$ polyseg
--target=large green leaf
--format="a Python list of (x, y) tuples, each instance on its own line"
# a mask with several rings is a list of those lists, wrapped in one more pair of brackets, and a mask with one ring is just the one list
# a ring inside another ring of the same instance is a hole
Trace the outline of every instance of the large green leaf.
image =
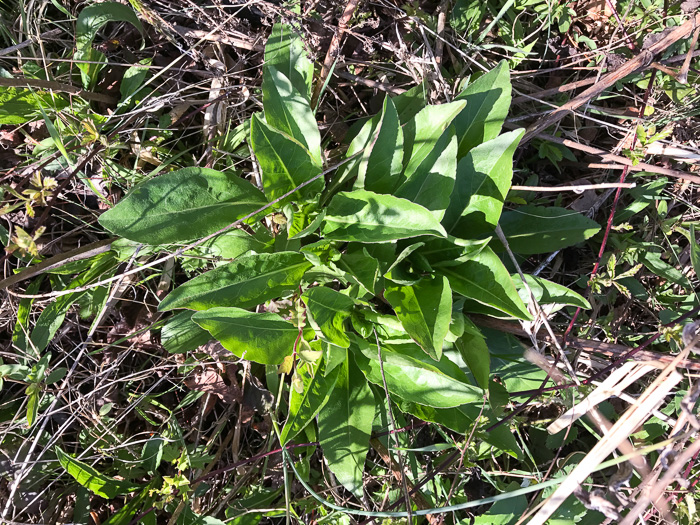
[[(526, 281), (535, 298), (539, 304), (554, 304), (575, 306), (586, 309), (590, 309), (591, 305), (583, 296), (566, 287), (543, 278), (525, 274)], [(529, 293), (523, 284), (519, 274), (513, 274), (512, 278), (520, 296), (525, 301), (529, 300)]]
[(426, 101), (428, 97), (429, 93), (427, 82), (423, 82), (392, 98), (398, 114), (401, 125), (408, 123), (419, 112), (426, 106)]
[(161, 345), (170, 353), (181, 353), (195, 350), (200, 346), (206, 344), (211, 338), (210, 334), (198, 325), (192, 320), (193, 311), (183, 311), (168, 319), (161, 332)]
[(481, 330), (486, 339), (491, 356), (490, 369), (492, 375), (497, 376), (502, 384), (511, 394), (510, 400), (524, 401), (529, 395), (519, 395), (515, 393), (538, 389), (547, 375), (545, 371), (523, 358), (524, 344), (514, 336), (497, 330), (482, 328)]
[(347, 349), (350, 344), (343, 321), (350, 316), (354, 303), (349, 297), (329, 288), (321, 286), (308, 289), (303, 295), (303, 299), (306, 304), (310, 316), (309, 320), (319, 336), (330, 343)]
[[(60, 296), (42, 310), (31, 333), (31, 351), (28, 347), (25, 351), (37, 352), (41, 353), (48, 345), (58, 330), (62, 326), (68, 309), (75, 303), (87, 296), (91, 292), (81, 291)], [(95, 256), (90, 267), (71, 281), (64, 289), (65, 291), (83, 286), (103, 278), (110, 277), (116, 269), (116, 264), (114, 254), (109, 252)], [(104, 292), (106, 288), (100, 287), (100, 292)], [(95, 289), (92, 293), (99, 293)]]
[(404, 128), (404, 163), (405, 167), (404, 174), (408, 180), (430, 154), (433, 153), (440, 138), (456, 116), (464, 109), (465, 101), (445, 104), (428, 106), (419, 111), (412, 120), (408, 122)]
[(471, 148), (488, 141), (498, 136), (509, 109), (511, 100), (511, 88), (508, 64), (503, 59), (494, 70), (480, 77), (472, 83), (457, 96), (456, 100), (466, 101), (466, 106), (454, 121), (459, 139), (459, 146), (458, 159), (463, 158)]
[(445, 266), (456, 266), (467, 260), (472, 258), (487, 246), (490, 238), (477, 240), (470, 240), (460, 239), (449, 235), (446, 239), (438, 238), (429, 241), (417, 251), (434, 268)]
[[(251, 252), (261, 253), (272, 252), (274, 239), (265, 228), (250, 233), (242, 229), (233, 229), (225, 232), (204, 242), (191, 250), (184, 252), (183, 257), (192, 256), (186, 262), (189, 268), (206, 266), (211, 259), (233, 260)], [(205, 261), (194, 260), (202, 257)]]
[(442, 220), (450, 201), (450, 196), (454, 189), (457, 166), (456, 156), (457, 150), (457, 142), (453, 127), (449, 127), (435, 143), (434, 148), (412, 172), (394, 194), (398, 197), (405, 198), (430, 210), (438, 220)]
[[(470, 433), (476, 420), (481, 416), (489, 417), (488, 424), (496, 423), (496, 419), (489, 409), (482, 411), (483, 399), (478, 402), (467, 404), (452, 408), (436, 408), (409, 401), (403, 401), (400, 405), (401, 410), (414, 415), (422, 420), (439, 424), (461, 434), (466, 434)], [(513, 457), (520, 459), (525, 455), (507, 425), (501, 425), (488, 433), (484, 433), (479, 436), (485, 442), (507, 453)]]
[(407, 200), (388, 195), (382, 195), (363, 190), (358, 190), (351, 192), (342, 192), (333, 197), (329, 205), (322, 231), (326, 239), (374, 243), (385, 242), (422, 235), (445, 236), (444, 229), (428, 210)]
[(227, 349), (237, 356), (257, 363), (277, 365), (283, 362), (286, 357), (292, 354), (294, 344), (299, 334), (299, 329), (291, 323), (272, 313), (255, 313), (239, 308), (216, 307), (205, 311), (196, 312), (191, 319), (205, 329)]
[(273, 66), (265, 65), (263, 69), (263, 100), (265, 116), (267, 123), (295, 139), (306, 147), (318, 168), (322, 166), (321, 149), (321, 140), (317, 123), (307, 99), (296, 90), (289, 79)]
[(478, 384), (484, 389), (488, 389), (490, 369), (490, 353), (484, 337), (476, 326), (460, 312), (457, 314), (463, 317), (464, 332), (455, 342), (455, 347), (459, 352), (465, 363), (474, 376)]
[(328, 466), (341, 484), (359, 499), (363, 497), (363, 482), (362, 478), (375, 412), (375, 404), (374, 397), (365, 378), (355, 365), (351, 357), (347, 356), (342, 365), (338, 367), (339, 372), (335, 386), (325, 407), (318, 415), (319, 438)]
[(26, 89), (7, 87), (0, 87), (0, 125), (15, 125), (22, 124), (29, 121), (42, 119), (42, 107), (46, 108), (50, 107), (60, 110), (68, 105), (65, 99), (56, 93), (50, 93), (42, 92)]
[(376, 283), (380, 277), (380, 265), (378, 260), (370, 255), (364, 246), (353, 244), (342, 254), (340, 259), (335, 263), (338, 268), (345, 272), (347, 278), (359, 286), (363, 292), (374, 295)]
[(265, 66), (275, 68), (290, 80), (296, 90), (309, 100), (311, 95), (314, 67), (313, 63), (310, 59), (301, 38), (289, 25), (276, 23), (273, 28), (265, 47)]
[(257, 254), (244, 256), (233, 262), (205, 273), (189, 281), (172, 291), (159, 305), (160, 312), (178, 308), (186, 308), (196, 310), (203, 310), (217, 306), (236, 306), (242, 308), (250, 308), (271, 299), (278, 297), (286, 291), (297, 287), (305, 271), (312, 266), (302, 254), (291, 252), (280, 252), (271, 254)]
[[(442, 408), (448, 408), (483, 400), (483, 393), (481, 389), (470, 384), (466, 375), (459, 367), (444, 356), (437, 362), (429, 357), (415, 343), (384, 343), (381, 347), (384, 375), (390, 393), (407, 400), (413, 401), (418, 400), (425, 405)], [(359, 350), (356, 354), (357, 364), (370, 382), (383, 386), (383, 379), (379, 362), (377, 346), (368, 344), (364, 341), (357, 339)]]
[[(553, 207), (523, 206), (515, 210), (504, 212), (500, 221), (500, 225), (512, 251), (525, 255), (543, 253), (548, 253), (580, 243), (596, 234), (600, 230), (600, 226), (594, 221), (577, 212), (563, 208)], [(496, 250), (501, 249), (500, 241), (493, 239), (490, 245)]]
[(307, 365), (301, 373), (304, 388), (301, 393), (291, 388), (289, 410), (289, 415), (280, 435), (280, 444), (285, 445), (310, 423), (319, 413), (322, 408), (326, 405), (335, 386), (342, 367), (338, 366), (331, 371), (327, 373), (325, 360), (324, 358), (315, 370), (311, 371)]
[(452, 294), (447, 277), (437, 275), (434, 279), (425, 278), (411, 286), (404, 286), (387, 283), (384, 296), (394, 309), (402, 325), (414, 341), (433, 359), (440, 361), (444, 340), (448, 332), (451, 319), (452, 305)]
[[(391, 99), (386, 97), (378, 122), (376, 118), (372, 119), (365, 125), (368, 129), (363, 129), (356, 139), (352, 142), (348, 150), (348, 157), (363, 147), (365, 147), (364, 153), (357, 165), (357, 179), (353, 187), (379, 193), (393, 193), (401, 178), (403, 154), (403, 132), (401, 128), (397, 111)], [(371, 140), (376, 140), (369, 148)]]
[[(76, 25), (76, 50), (74, 59), (81, 72), (84, 87), (88, 88), (96, 82), (98, 73), (103, 66), (102, 62), (106, 61), (104, 54), (92, 48), (93, 41), (98, 31), (109, 22), (128, 22), (137, 28), (143, 36), (143, 27), (139, 18), (131, 7), (117, 2), (104, 2), (84, 8), (79, 14)], [(99, 62), (98, 64), (88, 62)]]
[(442, 223), (448, 232), (458, 237), (472, 238), (476, 235), (491, 231), (498, 223), (504, 202), (512, 181), (513, 169), (513, 155), (525, 130), (516, 130), (501, 135), (470, 150), (457, 166), (456, 180), (449, 204)]
[(117, 235), (146, 244), (164, 244), (197, 239), (215, 232), (267, 204), (265, 196), (250, 183), (234, 173), (224, 173), (206, 168), (190, 167), (162, 175), (139, 184), (113, 208), (102, 214), (99, 219), (100, 224)]
[(106, 476), (93, 467), (66, 454), (60, 447), (56, 446), (55, 450), (57, 458), (62, 467), (81, 485), (89, 490), (96, 495), (109, 500), (113, 500), (119, 496), (135, 490), (142, 487), (126, 481), (119, 480)]
[(437, 270), (448, 278), (453, 291), (469, 299), (496, 309), (512, 316), (523, 319), (532, 319), (523, 302), (519, 297), (509, 273), (499, 258), (488, 246), (472, 258), (456, 266), (442, 267)]
[[(251, 118), (251, 146), (261, 167), (263, 188), (267, 198), (271, 201), (276, 199), (319, 174), (322, 170), (305, 146), (291, 137), (275, 129), (262, 120), (261, 116), (256, 113)], [(294, 195), (306, 196), (316, 194), (323, 189), (324, 181), (320, 178), (306, 186)]]

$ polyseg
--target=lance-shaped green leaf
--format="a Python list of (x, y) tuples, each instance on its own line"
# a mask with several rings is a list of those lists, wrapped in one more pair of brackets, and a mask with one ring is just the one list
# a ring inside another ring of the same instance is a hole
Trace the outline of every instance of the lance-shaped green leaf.
[(291, 219), (288, 222), (287, 226), (288, 240), (297, 239), (305, 237), (315, 232), (320, 226), (325, 215), (325, 210), (318, 212), (316, 203), (312, 203), (298, 209), (291, 207), (284, 209), (287, 216), (291, 215)]
[(335, 263), (339, 269), (345, 272), (346, 277), (356, 284), (360, 286), (365, 293), (374, 294), (375, 289), (375, 285), (380, 277), (380, 268), (379, 261), (370, 255), (365, 247), (361, 245), (351, 245), (351, 247), (343, 253), (340, 259)]
[(442, 267), (437, 270), (448, 278), (453, 291), (476, 302), (496, 309), (514, 317), (530, 320), (532, 318), (518, 294), (509, 273), (499, 258), (488, 246), (474, 257), (457, 266)]
[[(585, 298), (576, 292), (566, 287), (543, 278), (525, 274), (525, 279), (536, 300), (540, 304), (554, 304), (575, 306), (585, 309), (590, 309), (591, 305)], [(529, 301), (529, 293), (523, 284), (519, 274), (513, 274), (512, 278), (520, 296), (525, 301)]]
[[(466, 374), (455, 364), (444, 356), (437, 362), (430, 358), (415, 343), (389, 344), (384, 343), (381, 347), (384, 374), (389, 392), (406, 400), (420, 400), (422, 404), (435, 407), (447, 408), (482, 400), (484, 395), (481, 389), (470, 384)], [(356, 355), (357, 364), (370, 382), (383, 386), (383, 380), (378, 357), (377, 346), (358, 340), (359, 351)]]
[(350, 344), (343, 321), (350, 316), (354, 303), (349, 297), (329, 288), (321, 286), (308, 289), (302, 296), (310, 315), (309, 321), (320, 337), (330, 343), (347, 349)]
[(249, 308), (278, 297), (286, 291), (296, 288), (305, 272), (312, 266), (301, 254), (292, 252), (279, 252), (271, 254), (259, 254), (244, 256), (235, 261), (205, 273), (189, 281), (172, 291), (159, 305), (159, 311), (166, 311), (176, 308), (186, 308), (194, 310), (203, 310), (219, 306), (236, 306), (242, 308)]
[(93, 467), (79, 460), (73, 458), (67, 454), (57, 446), (55, 450), (57, 458), (62, 467), (81, 485), (89, 490), (96, 495), (106, 499), (112, 500), (119, 496), (135, 490), (142, 487), (123, 480), (119, 480), (106, 476)]
[(423, 207), (407, 200), (388, 195), (382, 195), (363, 190), (358, 190), (351, 192), (342, 192), (334, 196), (329, 205), (322, 230), (325, 237), (332, 240), (353, 241), (373, 243), (388, 242), (399, 239), (424, 235), (445, 236), (444, 229), (430, 212)]
[(454, 132), (454, 128), (450, 127), (442, 135), (435, 144), (434, 148), (414, 170), (396, 191), (395, 195), (421, 205), (432, 212), (438, 220), (442, 220), (450, 201), (450, 196), (454, 189), (457, 164), (456, 156), (457, 150), (457, 142)]
[[(601, 229), (597, 223), (578, 212), (562, 208), (551, 207), (523, 206), (515, 210), (504, 212), (499, 223), (512, 251), (516, 253), (528, 255), (530, 254), (547, 253), (580, 243), (596, 234)], [(502, 244), (495, 238), (491, 243), (491, 247), (497, 250), (502, 249)]]
[(483, 389), (487, 389), (489, 384), (490, 364), (490, 353), (484, 337), (476, 326), (466, 317), (461, 312), (457, 314), (463, 317), (464, 323), (464, 331), (461, 335), (455, 342), (455, 346), (477, 381), (477, 382)]
[(341, 484), (359, 499), (363, 496), (363, 485), (362, 478), (375, 412), (375, 404), (374, 397), (365, 378), (355, 365), (352, 359), (349, 355), (338, 369), (338, 377), (334, 388), (326, 405), (318, 416), (319, 440), (329, 467)]
[[(209, 259), (213, 258), (228, 259), (236, 259), (251, 252), (261, 253), (265, 253), (273, 251), (274, 239), (266, 229), (261, 229), (251, 234), (242, 229), (232, 229), (208, 240), (200, 244), (196, 247), (185, 252), (184, 255)], [(196, 266), (198, 262), (187, 261), (187, 263)], [(200, 266), (204, 267), (207, 262), (202, 262)]]
[(488, 141), (498, 136), (509, 109), (511, 100), (511, 86), (507, 62), (503, 59), (494, 70), (480, 77), (472, 83), (457, 96), (455, 100), (466, 101), (466, 106), (454, 120), (459, 140), (459, 146), (458, 159), (464, 157), (471, 148)]
[(417, 252), (434, 268), (442, 266), (455, 266), (475, 256), (488, 245), (490, 238), (477, 240), (470, 240), (460, 239), (449, 235), (446, 239), (437, 238), (429, 241)]
[(319, 413), (328, 401), (335, 386), (342, 367), (338, 366), (328, 373), (326, 371), (326, 362), (324, 358), (314, 372), (310, 373), (308, 365), (301, 374), (304, 388), (301, 393), (291, 388), (288, 418), (280, 434), (280, 444), (285, 445), (307, 426)]
[(426, 106), (426, 102), (429, 94), (428, 83), (424, 81), (419, 84), (396, 96), (392, 97), (392, 101), (396, 108), (401, 125), (408, 123), (420, 111)]
[[(269, 125), (256, 113), (251, 118), (251, 146), (261, 167), (263, 187), (266, 196), (271, 201), (276, 199), (305, 182), (315, 177), (321, 172), (321, 168), (304, 145), (295, 139), (275, 129)], [(320, 178), (298, 191), (295, 195), (307, 196), (316, 194), (323, 189), (324, 181)]]
[(299, 334), (299, 329), (289, 322), (272, 313), (254, 313), (238, 308), (215, 307), (205, 311), (197, 312), (192, 316), (192, 320), (205, 329), (227, 349), (237, 356), (253, 362), (275, 365), (282, 363), (286, 357), (292, 354), (294, 344)]
[(265, 117), (267, 123), (295, 139), (306, 147), (317, 166), (322, 166), (321, 151), (321, 139), (317, 123), (307, 99), (298, 92), (291, 83), (290, 79), (273, 66), (265, 65), (263, 69), (263, 98)]
[(393, 193), (401, 178), (403, 154), (403, 132), (401, 128), (397, 111), (391, 99), (386, 97), (377, 123), (376, 117), (364, 125), (370, 130), (363, 130), (349, 146), (348, 156), (365, 146), (364, 154), (358, 162), (357, 171), (357, 179), (353, 188), (369, 190), (378, 193)]
[(81, 73), (84, 87), (90, 87), (97, 79), (96, 75), (102, 67), (101, 63), (96, 64), (91, 62), (103, 62), (107, 60), (104, 54), (92, 48), (93, 41), (98, 31), (109, 22), (129, 22), (143, 35), (143, 27), (139, 18), (131, 7), (117, 2), (104, 2), (84, 8), (80, 13), (76, 25), (76, 52), (74, 58)]
[(181, 353), (195, 350), (200, 346), (206, 344), (211, 338), (210, 334), (194, 322), (191, 318), (193, 314), (191, 311), (183, 311), (168, 319), (161, 332), (161, 345), (170, 353)]
[(307, 99), (310, 99), (314, 70), (313, 62), (309, 58), (303, 42), (299, 35), (287, 24), (276, 23), (273, 28), (265, 47), (265, 65), (274, 67), (290, 80), (295, 89)]
[(493, 230), (498, 223), (503, 204), (511, 184), (513, 172), (513, 155), (525, 130), (515, 130), (499, 136), (470, 150), (466, 156), (459, 161), (456, 172), (456, 180), (448, 208), (442, 221), (443, 225), (448, 232), (458, 237), (472, 238), (476, 235)]
[(168, 173), (139, 184), (113, 208), (102, 214), (99, 219), (100, 224), (112, 232), (128, 239), (148, 244), (164, 244), (197, 239), (213, 233), (264, 206), (267, 202), (264, 195), (251, 184), (234, 173), (225, 173), (205, 168), (191, 167)]
[(68, 105), (68, 102), (56, 93), (49, 93), (27, 89), (20, 89), (4, 87), (0, 90), (0, 125), (15, 125), (22, 124), (29, 121), (42, 119), (42, 108), (54, 108), (59, 111)]
[(128, 98), (137, 96), (140, 98), (141, 95), (136, 95), (141, 88), (144, 81), (149, 72), (151, 63), (152, 62), (151, 58), (146, 58), (141, 60), (135, 65), (127, 68), (120, 84), (120, 92), (121, 98), (119, 103), (122, 104), (126, 102)]
[[(483, 400), (478, 403), (468, 404), (452, 408), (435, 408), (404, 400), (400, 405), (401, 410), (414, 415), (424, 421), (440, 424), (456, 432), (463, 434), (469, 433), (473, 427), (475, 421), (482, 416), (488, 417), (489, 425), (497, 423), (495, 415), (489, 409), (483, 410)], [(507, 453), (518, 460), (524, 457), (524, 453), (507, 425), (501, 425), (487, 433), (484, 433), (482, 437), (485, 442)]]
[[(36, 322), (30, 336), (32, 352), (42, 352), (48, 345), (63, 323), (66, 313), (71, 306), (90, 293), (86, 291), (66, 294), (58, 297), (50, 304), (43, 309)], [(115, 257), (111, 251), (94, 257), (91, 267), (68, 283), (64, 291), (68, 291), (75, 288), (79, 288), (102, 278), (109, 277), (116, 269)], [(104, 287), (100, 287), (100, 292), (105, 291)], [(93, 295), (94, 300), (97, 300), (98, 295)], [(97, 289), (92, 292), (97, 294)]]
[(696, 274), (696, 276), (700, 275), (700, 244), (698, 244), (695, 233), (695, 225), (691, 223), (688, 239), (689, 239), (691, 263)]
[[(358, 155), (340, 166), (333, 178), (333, 181), (328, 191), (331, 194), (351, 179), (357, 178), (360, 171), (360, 167), (366, 168), (366, 157), (371, 151), (371, 143), (376, 136), (377, 127), (382, 114), (376, 114), (371, 119), (366, 119), (363, 125), (359, 129), (352, 139), (346, 153), (346, 158)], [(362, 189), (359, 183), (355, 185), (355, 189)]]
[(393, 307), (402, 325), (411, 338), (433, 359), (440, 361), (444, 340), (448, 332), (451, 319), (452, 307), (452, 294), (447, 277), (437, 275), (434, 279), (424, 278), (414, 285), (410, 286), (403, 286), (387, 283), (384, 295), (386, 299)]
[(158, 468), (162, 460), (164, 446), (166, 442), (164, 438), (158, 435), (155, 435), (147, 440), (142, 450), (141, 460), (143, 465), (149, 473), (154, 474)]
[(462, 101), (445, 104), (428, 106), (419, 111), (412, 120), (407, 123), (404, 129), (404, 163), (405, 167), (404, 174), (408, 180), (428, 156), (434, 151), (439, 140), (452, 121), (463, 109), (466, 103)]

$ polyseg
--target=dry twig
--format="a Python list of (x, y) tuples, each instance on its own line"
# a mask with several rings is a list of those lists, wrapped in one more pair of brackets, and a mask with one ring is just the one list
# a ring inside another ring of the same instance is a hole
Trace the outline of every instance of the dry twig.
[(631, 74), (648, 67), (652, 64), (654, 57), (676, 42), (690, 35), (700, 24), (700, 12), (692, 18), (671, 31), (658, 41), (643, 50), (634, 58), (628, 61), (617, 69), (602, 76), (597, 83), (590, 87), (567, 103), (530, 125), (522, 139), (521, 144), (528, 142), (546, 128), (562, 119), (570, 111), (579, 107), (593, 99), (622, 79)]

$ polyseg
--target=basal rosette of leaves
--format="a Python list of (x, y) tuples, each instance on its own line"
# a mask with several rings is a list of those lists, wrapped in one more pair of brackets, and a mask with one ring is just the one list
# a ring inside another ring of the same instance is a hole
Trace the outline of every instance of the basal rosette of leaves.
[[(266, 47), (262, 89), (263, 112), (251, 116), (249, 142), (260, 170), (261, 184), (257, 187), (246, 174), (191, 167), (161, 175), (136, 186), (121, 202), (101, 216), (100, 223), (114, 234), (144, 244), (183, 244), (211, 234), (247, 216), (244, 228), (218, 236), (228, 261), (177, 286), (161, 303), (160, 311), (174, 313), (161, 332), (164, 346), (171, 352), (189, 351), (213, 337), (237, 356), (286, 371), (292, 375), (287, 417), (279, 437), (283, 445), (300, 436), (317, 435), (330, 469), (350, 492), (362, 497), (362, 476), (376, 410), (384, 410), (383, 379), (396, 406), (405, 412), (463, 433), (472, 427), (486, 398), (490, 399), (480, 421), (495, 421), (511, 383), (492, 379), (514, 363), (492, 357), (485, 337), (466, 315), (473, 312), (505, 318), (531, 319), (521, 278), (514, 279), (501, 259), (502, 245), (491, 237), (499, 220), (512, 249), (525, 255), (541, 253), (580, 243), (597, 232), (599, 225), (579, 214), (559, 208), (520, 207), (503, 213), (503, 204), (511, 184), (513, 156), (524, 130), (500, 133), (512, 96), (506, 63), (475, 80), (450, 103), (426, 106), (421, 86), (383, 102), (382, 110), (358, 129), (348, 147), (344, 165), (326, 175), (321, 134), (309, 101), (314, 68), (299, 39), (289, 27), (277, 24)], [(526, 277), (540, 302), (588, 307), (582, 296), (542, 278)], [(520, 447), (506, 426), (480, 437), (503, 452), (521, 458)], [(292, 307), (281, 312), (263, 305), (288, 299)]]

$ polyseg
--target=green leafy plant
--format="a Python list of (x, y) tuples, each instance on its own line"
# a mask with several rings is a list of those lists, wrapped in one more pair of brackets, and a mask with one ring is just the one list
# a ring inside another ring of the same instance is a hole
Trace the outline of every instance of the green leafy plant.
[[(209, 334), (237, 356), (292, 374), (286, 422), (278, 433), (284, 445), (318, 422), (318, 436), (330, 469), (351, 493), (362, 497), (362, 474), (375, 412), (381, 410), (384, 386), (402, 411), (465, 430), (474, 424), (485, 399), (504, 388), (493, 382), (485, 338), (464, 313), (473, 312), (526, 320), (532, 318), (500, 256), (503, 246), (492, 239), (512, 178), (512, 158), (523, 130), (499, 134), (509, 106), (511, 88), (505, 62), (467, 87), (451, 104), (421, 105), (416, 111), (404, 111), (413, 93), (385, 99), (381, 112), (366, 122), (350, 143), (346, 158), (337, 169), (324, 168), (320, 134), (309, 101), (312, 64), (304, 54), (299, 40), (287, 26), (277, 24), (267, 45), (262, 87), (264, 111), (251, 117), (249, 140), (262, 176), (258, 187), (233, 169), (224, 173), (202, 168), (188, 168), (164, 174), (136, 186), (119, 204), (101, 216), (100, 223), (114, 233), (134, 241), (155, 244), (187, 243), (217, 233), (230, 224), (240, 225), (253, 237), (263, 234), (275, 237), (272, 247), (249, 251), (176, 287), (160, 304), (160, 312), (179, 311), (165, 325), (163, 335), (191, 333), (176, 350), (190, 350)], [(585, 241), (599, 229), (582, 215), (563, 210), (521, 208), (515, 221), (503, 223), (506, 237), (517, 252), (538, 253)], [(523, 453), (508, 429), (481, 436), (498, 449), (518, 457)], [(538, 279), (544, 297), (560, 296), (553, 283)], [(495, 421), (498, 407), (485, 407), (478, 424)], [(292, 306), (286, 313), (265, 306), (283, 298)]]
[(631, 297), (630, 291), (619, 281), (626, 278), (633, 277), (644, 264), (638, 264), (626, 271), (616, 275), (617, 258), (613, 253), (608, 260), (607, 267), (607, 273), (603, 272), (596, 275), (590, 282), (591, 290), (595, 293), (599, 293), (614, 286), (618, 291), (627, 297)]
[(85, 88), (91, 88), (95, 85), (106, 58), (104, 54), (97, 50), (92, 45), (98, 31), (108, 22), (119, 21), (130, 22), (143, 36), (143, 28), (140, 20), (131, 7), (115, 2), (105, 2), (100, 4), (87, 7), (81, 11), (76, 24), (76, 42), (77, 50), (74, 57), (81, 72), (82, 81)]

